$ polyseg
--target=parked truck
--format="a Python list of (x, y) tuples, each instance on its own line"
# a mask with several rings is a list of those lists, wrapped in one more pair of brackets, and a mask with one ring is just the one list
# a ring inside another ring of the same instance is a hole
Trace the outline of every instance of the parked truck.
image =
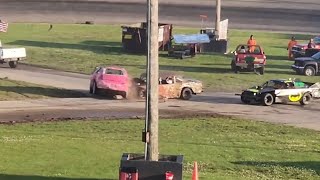
[(25, 48), (6, 48), (0, 47), (0, 64), (8, 63), (11, 68), (16, 68), (20, 60), (25, 60), (26, 58), (26, 52)]
[(313, 48), (308, 48), (308, 43), (306, 43), (298, 44), (292, 47), (292, 53), (294, 57), (294, 58), (303, 57), (310, 57), (320, 51), (320, 36), (317, 36), (313, 38), (313, 43), (314, 41), (315, 47)]

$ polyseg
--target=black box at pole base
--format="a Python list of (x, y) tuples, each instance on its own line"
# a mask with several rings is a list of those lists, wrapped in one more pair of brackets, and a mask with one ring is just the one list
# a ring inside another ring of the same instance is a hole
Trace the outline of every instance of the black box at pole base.
[(129, 168), (133, 168), (137, 169), (138, 173), (139, 180), (165, 180), (166, 178), (166, 172), (170, 172), (173, 173), (173, 180), (182, 180), (183, 164), (183, 155), (159, 155), (159, 160), (157, 161), (149, 161), (145, 160), (144, 155), (145, 154), (124, 153), (122, 156), (120, 164), (120, 170), (122, 169)]

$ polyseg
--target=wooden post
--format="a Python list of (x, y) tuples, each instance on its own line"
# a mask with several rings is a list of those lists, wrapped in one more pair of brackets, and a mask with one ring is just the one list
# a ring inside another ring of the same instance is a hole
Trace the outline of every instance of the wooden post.
[(216, 17), (215, 30), (215, 34), (218, 39), (219, 37), (220, 28), (221, 14), (221, 0), (216, 0)]
[(158, 0), (149, 0), (148, 7), (150, 13), (148, 17), (150, 22), (147, 25), (151, 27), (147, 30), (150, 30), (148, 40), (150, 47), (148, 48), (149, 64), (148, 68), (149, 78), (147, 88), (147, 97), (148, 95), (147, 102), (148, 113), (146, 116), (148, 117), (147, 126), (147, 131), (149, 142), (147, 142), (147, 148), (146, 159), (150, 161), (158, 161), (159, 156), (158, 145), (158, 126), (159, 116), (158, 103), (159, 97), (158, 93), (159, 89), (158, 85), (159, 83), (159, 73), (158, 52), (159, 48), (158, 39), (159, 32), (158, 21)]

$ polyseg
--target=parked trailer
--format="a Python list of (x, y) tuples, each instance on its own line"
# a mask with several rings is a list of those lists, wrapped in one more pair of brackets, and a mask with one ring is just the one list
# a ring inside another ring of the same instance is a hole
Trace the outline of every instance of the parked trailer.
[(16, 68), (20, 60), (25, 60), (26, 58), (26, 52), (25, 48), (0, 48), (0, 62), (1, 64), (8, 63), (11, 68)]
[[(122, 45), (123, 49), (125, 52), (134, 53), (146, 53), (147, 51), (147, 23), (141, 22), (143, 23), (140, 23), (128, 25), (121, 26), (122, 28)], [(165, 51), (169, 48), (171, 44), (172, 34), (172, 24), (167, 24), (159, 23), (158, 26), (159, 32), (158, 36), (159, 46), (159, 50)]]

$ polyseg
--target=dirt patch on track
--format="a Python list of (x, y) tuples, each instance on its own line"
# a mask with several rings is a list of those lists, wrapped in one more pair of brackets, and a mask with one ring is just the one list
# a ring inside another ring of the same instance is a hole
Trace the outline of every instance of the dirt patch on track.
[[(98, 109), (94, 110), (63, 110), (39, 111), (31, 111), (10, 112), (1, 114), (0, 124), (8, 124), (25, 123), (55, 121), (80, 120), (95, 120), (99, 119), (108, 120), (123, 119), (140, 120), (145, 118), (145, 113), (143, 109), (126, 109), (125, 111), (122, 109), (113, 109), (111, 110)], [(232, 117), (206, 111), (197, 112), (178, 110), (159, 110), (159, 118), (165, 119), (174, 118), (172, 119), (181, 118), (217, 117)]]

